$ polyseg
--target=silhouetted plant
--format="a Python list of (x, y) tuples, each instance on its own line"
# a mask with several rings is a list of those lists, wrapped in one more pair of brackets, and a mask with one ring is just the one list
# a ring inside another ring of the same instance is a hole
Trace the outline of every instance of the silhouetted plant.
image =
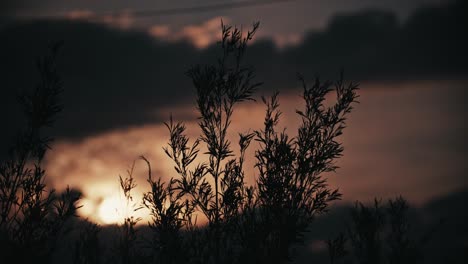
[(84, 226), (79, 229), (79, 235), (74, 245), (74, 255), (73, 264), (97, 264), (101, 263), (102, 257), (103, 248), (100, 243), (99, 236), (101, 229), (99, 225), (89, 222), (85, 222)]
[[(296, 137), (290, 139), (285, 132), (277, 133), (276, 128), (280, 115), (277, 93), (269, 100), (262, 98), (267, 107), (264, 130), (239, 135), (239, 154), (236, 158), (227, 135), (235, 105), (245, 100), (253, 100), (252, 95), (260, 83), (253, 82), (254, 72), (252, 68), (243, 66), (242, 61), (247, 45), (260, 25), (256, 22), (244, 38), (240, 29), (222, 25), (222, 38), (220, 43), (223, 53), (216, 65), (196, 66), (188, 71), (188, 75), (192, 80), (197, 92), (197, 108), (200, 114), (199, 121), (201, 136), (190, 145), (183, 123), (166, 123), (170, 136), (168, 147), (163, 150), (174, 162), (174, 167), (179, 177), (171, 179), (167, 185), (152, 179), (150, 162), (143, 158), (148, 164), (150, 191), (144, 195), (143, 205), (150, 210), (153, 220), (150, 226), (155, 231), (158, 259), (161, 263), (175, 263), (185, 258), (185, 262), (200, 263), (278, 263), (288, 260), (290, 247), (300, 241), (314, 217), (327, 211), (328, 204), (341, 196), (338, 191), (329, 189), (323, 174), (335, 170), (334, 160), (342, 155), (343, 148), (336, 140), (341, 134), (345, 126), (346, 115), (352, 110), (352, 105), (356, 100), (357, 83), (345, 84), (342, 78), (334, 84), (329, 82), (322, 83), (317, 79), (312, 87), (308, 87), (303, 79), (299, 78), (303, 86), (303, 96), (306, 106), (305, 110), (297, 112), (302, 121)], [(255, 152), (259, 177), (255, 186), (245, 186), (243, 166), (246, 150), (253, 139), (260, 143), (260, 149)], [(196, 228), (191, 218), (198, 210), (209, 220), (206, 228)], [(207, 161), (195, 165), (199, 152), (200, 143), (206, 143)], [(324, 106), (325, 96), (333, 91), (336, 96), (336, 103), (329, 107)], [(178, 249), (185, 249), (184, 253)]]
[(367, 206), (357, 201), (351, 212), (351, 222), (348, 228), (347, 236), (342, 233), (335, 239), (327, 241), (330, 258), (330, 263), (338, 263), (335, 261), (346, 259), (348, 263), (388, 263), (392, 264), (415, 263), (423, 263), (423, 258), (421, 251), (424, 244), (421, 239), (418, 239), (411, 229), (408, 213), (409, 206), (406, 200), (400, 196), (394, 199), (388, 200), (387, 206), (382, 206), (380, 201), (375, 198), (373, 206)]
[[(182, 201), (180, 192), (178, 192), (174, 186), (175, 182), (172, 178), (167, 186), (159, 178), (156, 182), (152, 177), (151, 166), (149, 161), (144, 157), (140, 157), (148, 164), (148, 182), (151, 188), (150, 192), (144, 193), (143, 200), (143, 206), (149, 209), (152, 220), (149, 225), (154, 234), (151, 247), (154, 251), (154, 255), (150, 257), (158, 263), (183, 263), (187, 261), (180, 232), (183, 227), (190, 228), (192, 220), (191, 218), (194, 210), (194, 206), (188, 200)], [(183, 128), (178, 124), (174, 126), (171, 119), (171, 123), (167, 125), (171, 133), (183, 132)], [(179, 163), (180, 167), (176, 170), (184, 171), (184, 165)], [(175, 144), (186, 144), (183, 142), (171, 142)], [(180, 154), (172, 152), (172, 155), (177, 156)], [(180, 149), (176, 147), (171, 150), (173, 151)], [(169, 153), (168, 148), (165, 152)]]
[[(259, 176), (257, 181), (258, 195), (258, 204), (265, 222), (263, 226), (268, 228), (267, 235), (260, 244), (265, 247), (261, 252), (265, 252), (264, 261), (285, 260), (289, 258), (289, 249), (292, 244), (300, 242), (304, 232), (316, 215), (326, 212), (329, 203), (340, 198), (341, 194), (336, 190), (330, 190), (322, 173), (331, 172), (337, 168), (334, 164), (334, 160), (342, 155), (343, 148), (336, 140), (341, 135), (345, 125), (346, 116), (352, 109), (352, 104), (357, 100), (356, 90), (358, 85), (353, 83), (345, 84), (342, 77), (334, 86), (329, 82), (321, 83), (319, 79), (315, 80), (314, 85), (308, 88), (302, 77), (298, 76), (303, 86), (303, 98), (305, 102), (305, 109), (296, 111), (301, 118), (302, 122), (298, 129), (298, 135), (294, 138), (289, 138), (285, 131), (277, 132), (275, 128), (278, 124), (281, 113), (279, 109), (278, 94), (274, 94), (270, 100), (262, 98), (267, 107), (264, 129), (256, 132), (256, 139), (260, 144), (260, 150), (256, 151), (257, 167), (259, 171)], [(325, 96), (334, 90), (336, 97), (336, 103), (329, 107), (324, 106)]]
[[(195, 141), (191, 148), (187, 147), (188, 139), (183, 135), (184, 127), (180, 124), (173, 125), (172, 123), (168, 126), (171, 137), (169, 145), (171, 150), (166, 149), (166, 153), (176, 164), (175, 168), (181, 177), (174, 180), (175, 186), (179, 192), (179, 197), (189, 196), (193, 206), (205, 215), (210, 227), (206, 230), (207, 242), (205, 251), (213, 252), (213, 263), (220, 263), (222, 254), (222, 237), (226, 235), (226, 225), (232, 218), (238, 214), (244, 200), (244, 175), (242, 168), (245, 151), (254, 135), (240, 135), (240, 142), (241, 154), (239, 159), (229, 158), (234, 156), (227, 134), (234, 108), (237, 103), (248, 100), (252, 100), (251, 96), (259, 83), (252, 83), (254, 72), (251, 68), (245, 67), (241, 64), (247, 44), (253, 37), (259, 25), (255, 23), (252, 30), (244, 37), (239, 29), (226, 26), (222, 24), (222, 36), (221, 45), (223, 52), (221, 57), (216, 65), (196, 66), (189, 70), (187, 74), (192, 80), (197, 92), (197, 108), (200, 114), (199, 125), (202, 131), (201, 137)], [(197, 158), (199, 141), (206, 143), (208, 162), (199, 164), (191, 171), (188, 167)]]
[(56, 44), (50, 47), (49, 54), (37, 60), (37, 65), (40, 75), (40, 81), (30, 95), (26, 93), (18, 97), (26, 117), (27, 125), (25, 130), (19, 134), (15, 145), (10, 149), (8, 157), (0, 164), (0, 243), (2, 248), (8, 256), (14, 257), (19, 263), (45, 262), (49, 261), (59, 235), (66, 221), (75, 215), (79, 196), (68, 189), (60, 196), (55, 195), (54, 190), (47, 190), (45, 182), (45, 171), (42, 166), (42, 161), (52, 139), (42, 134), (44, 128), (52, 126), (57, 114), (61, 111), (62, 107), (59, 103), (59, 96), (62, 91), (63, 84), (57, 72), (55, 61), (60, 44)]
[(380, 202), (376, 199), (373, 207), (368, 207), (361, 203), (357, 202), (351, 213), (352, 223), (349, 232), (350, 238), (352, 242), (353, 250), (357, 259), (359, 260), (359, 263), (381, 263), (382, 259), (382, 232), (384, 231), (385, 217), (384, 212), (380, 205)]
[[(199, 123), (202, 133), (200, 140), (207, 144), (208, 163), (199, 166), (201, 171), (203, 167), (206, 173), (199, 173), (200, 178), (195, 178), (192, 186), (183, 185), (185, 175), (181, 175), (182, 179), (180, 186), (183, 192), (194, 196), (197, 207), (202, 210), (211, 225), (216, 229), (219, 224), (236, 212), (240, 204), (238, 191), (243, 183), (243, 174), (239, 169), (239, 162), (234, 159), (227, 161), (233, 154), (231, 143), (227, 138), (227, 134), (235, 104), (248, 100), (252, 100), (251, 96), (260, 83), (251, 83), (254, 76), (253, 69), (244, 67), (241, 63), (247, 44), (253, 37), (259, 25), (255, 23), (252, 30), (248, 32), (246, 37), (242, 37), (242, 32), (238, 29), (222, 25), (222, 35), (221, 46), (223, 50), (223, 54), (217, 65), (197, 66), (189, 70), (187, 74), (192, 80), (197, 92), (197, 108), (200, 114)], [(241, 151), (245, 150), (252, 137), (247, 135), (248, 140), (244, 140), (244, 145)], [(205, 179), (205, 175), (210, 175), (214, 183), (210, 184)], [(223, 169), (223, 161), (226, 161)], [(197, 153), (192, 157), (196, 158)]]
[(348, 253), (349, 252), (345, 249), (345, 245), (347, 241), (347, 239), (344, 233), (340, 233), (338, 236), (333, 239), (328, 239), (326, 242), (328, 250), (330, 263), (332, 264), (337, 263), (337, 261), (345, 257)]
[(389, 229), (390, 229), (386, 239), (388, 244), (389, 250), (388, 257), (389, 263), (393, 264), (416, 263), (422, 262), (422, 256), (419, 247), (423, 245), (423, 243), (419, 243), (415, 239), (411, 237), (411, 228), (408, 216), (408, 211), (409, 207), (407, 202), (403, 197), (399, 196), (393, 200), (389, 200), (387, 209)]
[(138, 203), (133, 200), (132, 192), (136, 186), (133, 176), (134, 166), (134, 162), (132, 166), (127, 172), (127, 176), (123, 178), (119, 176), (120, 187), (125, 199), (125, 207), (123, 212), (119, 212), (124, 216), (123, 223), (119, 225), (119, 237), (114, 249), (116, 253), (114, 257), (118, 263), (125, 264), (137, 263), (140, 258), (140, 253), (136, 244), (137, 238), (137, 231), (135, 228), (136, 224), (142, 219), (140, 218), (134, 217), (133, 212), (139, 209)]

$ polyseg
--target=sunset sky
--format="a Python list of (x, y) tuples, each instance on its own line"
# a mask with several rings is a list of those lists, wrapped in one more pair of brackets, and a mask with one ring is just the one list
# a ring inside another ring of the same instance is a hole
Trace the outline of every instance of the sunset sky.
[[(466, 25), (467, 4), (462, 1), (420, 0), (358, 0), (236, 1), (220, 0), (138, 1), (114, 0), (97, 1), (87, 0), (31, 0), (27, 1), (3, 1), (0, 5), (0, 55), (1, 63), (0, 116), (2, 123), (0, 147), (2, 156), (21, 124), (21, 116), (14, 98), (19, 91), (32, 88), (37, 81), (34, 59), (45, 53), (48, 43), (62, 40), (64, 45), (58, 60), (58, 67), (64, 82), (63, 104), (64, 109), (51, 132), (55, 140), (45, 162), (50, 185), (62, 191), (68, 185), (83, 192), (81, 215), (99, 223), (108, 224), (118, 221), (120, 198), (118, 175), (124, 176), (134, 161), (138, 184), (136, 198), (145, 190), (146, 165), (138, 157), (144, 154), (151, 162), (156, 174), (166, 180), (175, 176), (172, 165), (162, 150), (169, 138), (164, 123), (171, 113), (176, 120), (185, 122), (192, 140), (199, 135), (195, 105), (195, 90), (185, 73), (191, 65), (215, 62), (221, 21), (248, 29), (254, 21), (260, 21), (260, 29), (246, 55), (246, 61), (257, 69), (257, 80), (264, 83), (255, 97), (280, 91), (281, 110), (284, 114), (281, 125), (293, 136), (299, 122), (294, 110), (303, 108), (296, 73), (300, 72), (310, 84), (315, 76), (336, 81), (342, 68), (346, 79), (360, 82), (359, 103), (351, 115), (342, 140), (345, 148), (344, 155), (337, 163), (341, 168), (329, 177), (331, 186), (341, 189), (345, 203), (359, 200), (368, 201), (376, 197), (388, 198), (401, 194), (417, 207), (435, 198), (468, 188), (467, 173), (467, 99), (468, 79)], [(258, 101), (240, 105), (236, 110), (231, 130), (232, 141), (236, 142), (238, 133), (261, 128), (265, 107)], [(253, 142), (246, 166), (249, 184), (256, 178), (253, 152), (258, 145)]]

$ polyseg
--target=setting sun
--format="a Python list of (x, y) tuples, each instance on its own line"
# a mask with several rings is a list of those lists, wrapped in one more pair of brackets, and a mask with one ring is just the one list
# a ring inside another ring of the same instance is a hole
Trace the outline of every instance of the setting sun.
[(114, 224), (118, 223), (121, 219), (121, 215), (124, 211), (125, 209), (121, 200), (118, 196), (112, 196), (114, 197), (105, 198), (99, 206), (98, 213), (98, 215), (101, 221), (106, 224)]

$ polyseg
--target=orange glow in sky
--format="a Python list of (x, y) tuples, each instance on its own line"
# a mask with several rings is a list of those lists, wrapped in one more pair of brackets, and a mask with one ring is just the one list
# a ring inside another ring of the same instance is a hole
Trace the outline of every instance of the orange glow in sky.
[[(463, 178), (468, 167), (462, 156), (452, 150), (457, 141), (456, 137), (465, 131), (464, 117), (456, 114), (456, 105), (451, 102), (465, 94), (463, 82), (427, 82), (390, 83), (378, 85), (370, 83), (362, 84), (359, 102), (349, 120), (342, 140), (345, 148), (344, 155), (338, 162), (340, 169), (329, 178), (330, 185), (341, 190), (345, 202), (352, 202), (357, 199), (367, 201), (377, 196), (385, 198), (401, 194), (415, 205), (420, 205), (436, 195), (441, 195), (464, 187)], [(47, 156), (47, 170), (53, 186), (61, 191), (68, 186), (81, 190), (83, 194), (81, 216), (101, 224), (112, 224), (122, 222), (124, 217), (131, 215), (144, 218), (140, 223), (146, 224), (150, 219), (148, 210), (143, 209), (133, 212), (134, 208), (140, 207), (143, 192), (148, 191), (146, 164), (137, 158), (142, 154), (152, 163), (153, 175), (167, 181), (172, 177), (177, 177), (171, 162), (162, 149), (168, 141), (167, 129), (162, 123), (114, 131), (87, 138), (78, 142), (57, 141)], [(230, 138), (237, 152), (238, 133), (261, 128), (264, 115), (264, 107), (260, 102), (243, 104), (238, 107), (232, 122)], [(279, 98), (283, 115), (279, 130), (286, 126), (289, 135), (294, 135), (299, 120), (294, 112), (303, 105), (299, 96), (301, 90), (297, 89)], [(119, 175), (124, 177), (135, 160), (134, 176), (137, 184), (131, 204), (127, 204), (119, 187)], [(247, 154), (245, 167), (247, 184), (253, 184), (256, 173), (254, 169), (254, 151), (258, 144), (253, 141)], [(199, 134), (196, 118), (186, 123), (189, 137), (193, 140)], [(189, 111), (183, 107), (170, 110), (177, 121), (177, 114)]]

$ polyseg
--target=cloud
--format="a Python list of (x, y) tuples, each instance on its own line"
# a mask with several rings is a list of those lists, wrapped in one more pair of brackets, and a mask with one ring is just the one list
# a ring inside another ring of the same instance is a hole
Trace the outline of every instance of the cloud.
[[(194, 90), (189, 79), (184, 74), (189, 67), (198, 63), (214, 63), (218, 48), (215, 44), (199, 49), (190, 42), (198, 43), (199, 47), (206, 46), (219, 32), (219, 18), (174, 32), (178, 39), (171, 42), (159, 39), (173, 34), (172, 28), (164, 26), (153, 27), (150, 33), (143, 31), (125, 30), (79, 20), (67, 20), (37, 21), (11, 24), (0, 29), (0, 55), (2, 59), (0, 72), (5, 73), (2, 82), (0, 111), (2, 120), (11, 127), (18, 127), (22, 120), (16, 107), (14, 98), (19, 91), (34, 87), (38, 78), (35, 68), (34, 58), (44, 53), (49, 42), (62, 39), (65, 45), (57, 63), (65, 85), (63, 100), (65, 108), (57, 123), (53, 134), (59, 138), (78, 139), (112, 130), (162, 122), (168, 118), (160, 110), (193, 102)], [(247, 62), (255, 66), (258, 81), (265, 82), (260, 93), (297, 87), (296, 73), (300, 72), (309, 78), (318, 73), (323, 78), (336, 78), (340, 69), (344, 68), (346, 79), (367, 80), (440, 79), (466, 78), (468, 71), (466, 62), (468, 44), (464, 36), (466, 17), (464, 12), (467, 5), (462, 1), (443, 6), (419, 9), (403, 23), (399, 23), (391, 12), (368, 10), (334, 16), (325, 31), (309, 32), (298, 45), (278, 49), (272, 40), (258, 40), (248, 48), (246, 56)], [(10, 138), (16, 133), (17, 129), (2, 129), (2, 138)], [(82, 16), (87, 14), (83, 11), (74, 15)], [(181, 119), (190, 116), (182, 115)]]
[[(464, 161), (468, 150), (463, 140), (467, 130), (464, 120), (468, 117), (467, 113), (459, 112), (455, 98), (461, 103), (467, 83), (447, 82), (420, 82), (413, 81), (388, 85), (369, 83), (362, 84), (369, 89), (360, 90), (360, 103), (353, 112), (343, 135), (339, 140), (345, 147), (344, 156), (337, 161), (339, 168), (336, 173), (328, 174), (331, 188), (339, 188), (344, 195), (344, 202), (350, 203), (356, 200), (369, 201), (376, 196), (386, 199), (399, 194), (409, 199), (412, 205), (420, 206), (435, 196), (445, 194), (458, 189), (468, 187), (464, 179), (468, 165)], [(140, 155), (146, 156), (152, 163), (153, 175), (167, 182), (172, 177), (177, 177), (174, 171), (173, 163), (164, 153), (162, 147), (166, 145), (169, 137), (166, 126), (160, 124), (127, 129), (120, 129), (104, 133), (73, 142), (62, 140), (56, 142), (46, 158), (46, 170), (56, 189), (63, 190), (67, 185), (82, 190), (87, 200), (88, 213), (92, 215), (93, 208), (97, 208), (104, 197), (118, 197), (118, 175), (125, 176), (125, 172), (136, 159), (135, 176), (137, 185), (135, 197), (141, 197), (141, 193), (148, 190), (146, 180), (147, 174), (145, 162), (137, 160)], [(228, 136), (234, 150), (238, 154), (238, 133), (261, 129), (266, 107), (259, 102), (241, 103), (235, 110)], [(300, 119), (294, 111), (304, 107), (298, 90), (280, 94), (280, 108), (283, 113), (278, 129), (287, 128), (286, 132), (291, 136), (295, 135)], [(247, 184), (253, 184), (258, 173), (255, 167), (255, 150), (259, 147), (258, 142), (253, 141), (247, 152), (244, 166)], [(196, 117), (186, 122), (187, 134), (191, 141), (197, 138), (199, 132)], [(194, 106), (177, 107), (180, 112), (195, 112)], [(201, 149), (198, 161), (206, 161), (205, 149)]]
[(294, 46), (298, 46), (302, 43), (303, 39), (301, 35), (296, 33), (293, 33), (289, 34), (278, 34), (274, 35), (272, 39), (278, 48), (282, 49), (289, 48), (293, 48)]
[[(231, 25), (231, 19), (227, 17), (215, 17), (199, 24), (186, 26), (176, 30), (167, 25), (154, 25), (148, 28), (148, 34), (160, 40), (172, 42), (186, 41), (193, 44), (197, 49), (204, 49), (217, 43), (221, 37), (221, 27), (220, 20), (226, 25)], [(301, 35), (297, 33), (274, 33), (271, 37), (271, 41), (275, 44), (276, 48), (282, 49), (289, 48), (300, 45), (303, 39)], [(254, 38), (250, 44), (253, 44), (266, 38)]]
[[(153, 174), (157, 177), (169, 178), (167, 174), (173, 166), (168, 162), (161, 161), (167, 161), (161, 148), (165, 143), (166, 138), (164, 125), (154, 125), (131, 129), (123, 129), (91, 137), (76, 142), (62, 141), (54, 143), (54, 150), (48, 153), (45, 162), (48, 174), (49, 186), (59, 190), (64, 190), (67, 186), (81, 190), (85, 199), (80, 203), (85, 206), (80, 212), (81, 216), (89, 218), (100, 223), (113, 222), (121, 219), (126, 208), (119, 206), (125, 204), (119, 185), (119, 176), (128, 177), (126, 171), (130, 170), (135, 160), (135, 164), (133, 176), (136, 180), (137, 186), (132, 194), (135, 201), (141, 201), (143, 192), (149, 191), (146, 180), (147, 174), (145, 162), (137, 160), (140, 155), (144, 155), (153, 162)], [(149, 213), (144, 210), (140, 210), (136, 216), (146, 217), (144, 222), (149, 219)], [(112, 205), (106, 207), (106, 203), (114, 201), (120, 201), (114, 205), (120, 211), (116, 213)], [(107, 219), (102, 219), (103, 215), (102, 210), (107, 210)]]
[(128, 10), (125, 10), (116, 15), (115, 14), (101, 15), (96, 15), (96, 13), (90, 10), (86, 9), (78, 9), (76, 10), (69, 11), (64, 14), (65, 19), (80, 21), (96, 23), (105, 25), (119, 29), (123, 30), (127, 30), (131, 29), (134, 23), (134, 17), (132, 11)]
[(221, 30), (220, 21), (223, 20), (225, 24), (230, 24), (230, 19), (223, 17), (215, 17), (198, 25), (191, 25), (183, 27), (180, 31), (173, 31), (166, 25), (156, 25), (149, 28), (149, 34), (160, 39), (165, 40), (172, 42), (183, 41), (187, 41), (191, 43), (200, 50), (214, 44), (220, 39), (221, 35)]
[(322, 71), (329, 72), (338, 67), (343, 67), (353, 78), (362, 79), (426, 79), (449, 78), (456, 76), (466, 76), (468, 68), (464, 62), (468, 56), (465, 46), (468, 44), (463, 32), (463, 24), (468, 22), (463, 13), (468, 10), (466, 3), (458, 2), (446, 6), (422, 8), (415, 11), (405, 22), (400, 24), (394, 14), (386, 11), (372, 10), (366, 10), (355, 13), (339, 14), (330, 21), (326, 30), (322, 32), (309, 33), (301, 46), (286, 52), (285, 57), (289, 65), (309, 71)]
[(85, 9), (84, 10), (80, 9), (78, 10), (73, 10), (66, 13), (65, 16), (66, 17), (72, 20), (83, 20), (88, 19), (96, 15), (95, 14), (93, 11)]
[(151, 27), (150, 28), (148, 31), (149, 34), (157, 38), (163, 39), (165, 38), (169, 38), (171, 34), (171, 31), (169, 26), (167, 25), (155, 25)]
[(38, 77), (34, 59), (45, 53), (47, 44), (52, 41), (63, 40), (65, 45), (59, 57), (58, 67), (66, 88), (62, 97), (65, 108), (58, 124), (61, 128), (57, 136), (81, 137), (102, 131), (160, 121), (163, 120), (154, 114), (154, 110), (171, 105), (177, 97), (180, 104), (186, 102), (193, 94), (188, 78), (183, 78), (185, 70), (197, 61), (197, 51), (189, 44), (182, 42), (169, 45), (156, 41), (150, 36), (136, 32), (122, 31), (88, 23), (69, 21), (60, 22), (54, 21), (46, 21), (30, 24), (25, 24), (2, 31), (1, 51), (3, 60), (0, 70), (8, 73), (3, 81), (1, 97), (5, 102), (1, 107), (2, 116), (12, 124), (21, 117), (11, 115), (10, 109), (15, 106), (15, 95), (23, 90), (31, 89), (36, 84)]

